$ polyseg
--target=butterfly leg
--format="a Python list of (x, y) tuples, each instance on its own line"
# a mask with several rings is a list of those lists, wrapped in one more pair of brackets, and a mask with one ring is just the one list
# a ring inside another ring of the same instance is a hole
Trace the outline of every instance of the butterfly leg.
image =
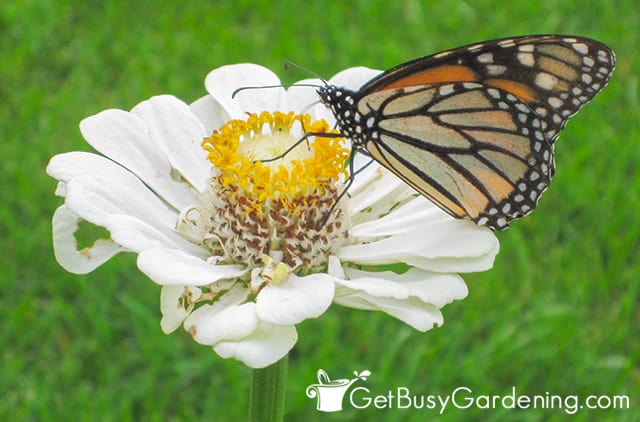
[(338, 196), (329, 210), (323, 219), (321, 223), (321, 227), (324, 226), (341, 200), (348, 192), (355, 179), (355, 176), (360, 173), (375, 161), (373, 159), (369, 160), (365, 165), (354, 171), (354, 162), (355, 154), (359, 152), (362, 153), (362, 151), (358, 151), (354, 149), (350, 152), (349, 163), (349, 178), (343, 190)]
[(262, 162), (270, 162), (278, 160), (283, 158), (287, 155), (302, 143), (306, 141), (311, 137), (326, 137), (335, 138), (344, 137), (344, 135), (336, 134), (332, 133), (318, 132), (306, 132), (305, 135), (293, 144), (286, 150), (282, 153), (278, 155), (268, 159), (256, 160)]

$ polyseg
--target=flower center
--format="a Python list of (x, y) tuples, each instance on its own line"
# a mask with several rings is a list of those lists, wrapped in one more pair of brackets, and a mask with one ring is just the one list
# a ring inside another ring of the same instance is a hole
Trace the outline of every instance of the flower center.
[(295, 204), (301, 197), (316, 193), (322, 193), (336, 183), (341, 174), (345, 174), (344, 162), (348, 157), (348, 150), (341, 145), (342, 138), (328, 137), (319, 137), (312, 143), (302, 142), (284, 156), (276, 160), (264, 162), (279, 157), (303, 137), (303, 128), (315, 133), (329, 132), (328, 124), (323, 120), (310, 123), (310, 115), (296, 115), (292, 112), (287, 114), (262, 112), (261, 114), (250, 114), (247, 120), (231, 120), (203, 141), (202, 146), (208, 153), (208, 159), (220, 172), (218, 179), (223, 188), (229, 188), (233, 195), (240, 193), (249, 200), (253, 209), (258, 212), (263, 212), (270, 199), (279, 199), (285, 206), (296, 208)]
[(262, 112), (258, 114), (249, 114), (247, 120), (230, 120), (202, 142), (214, 169), (211, 191), (203, 201), (206, 205), (197, 214), (194, 224), (203, 228), (207, 234), (203, 241), (222, 261), (254, 265), (263, 264), (265, 255), (299, 272), (305, 272), (326, 265), (326, 257), (333, 252), (346, 236), (346, 215), (341, 205), (331, 210), (343, 186), (346, 175), (345, 163), (350, 151), (341, 145), (342, 138), (320, 136), (300, 142), (305, 131), (316, 133), (332, 133), (324, 120), (312, 122), (309, 115)]

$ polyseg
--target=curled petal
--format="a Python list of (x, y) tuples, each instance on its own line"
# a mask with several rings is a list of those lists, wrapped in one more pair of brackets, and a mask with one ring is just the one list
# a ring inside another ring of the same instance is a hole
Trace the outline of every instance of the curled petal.
[(192, 301), (198, 299), (201, 295), (201, 289), (191, 286), (183, 286), (171, 285), (162, 287), (160, 297), (160, 306), (162, 317), (160, 324), (164, 333), (168, 334), (176, 330), (183, 322), (189, 314), (189, 309), (185, 308), (183, 297), (186, 293)]
[(66, 206), (62, 205), (55, 211), (52, 221), (53, 240), (54, 254), (59, 264), (66, 270), (72, 273), (79, 274), (85, 274), (90, 272), (124, 249), (109, 239), (97, 239), (92, 246), (84, 248), (80, 250), (77, 249), (77, 241), (74, 235), (78, 228), (78, 224), (81, 219), (75, 214), (69, 210)]
[(402, 274), (387, 272), (374, 273), (347, 268), (345, 272), (350, 280), (336, 280), (337, 286), (335, 302), (342, 305), (359, 309), (374, 310), (379, 310), (397, 318), (422, 332), (443, 324), (443, 318), (439, 309), (454, 300), (463, 299), (468, 294), (468, 290), (462, 278), (455, 274), (439, 274), (416, 269), (412, 269)]
[(342, 305), (358, 309), (369, 310), (377, 310), (382, 311), (404, 322), (414, 328), (422, 332), (427, 331), (437, 326), (441, 326), (443, 322), (443, 316), (439, 309), (433, 305), (422, 301), (415, 297), (400, 300), (392, 298), (373, 298), (361, 292), (353, 292), (344, 296), (336, 297), (335, 302)]
[(401, 274), (386, 271), (374, 273), (348, 268), (344, 271), (350, 280), (337, 280), (338, 285), (354, 290), (360, 290), (371, 296), (382, 297), (391, 297), (401, 299), (410, 296), (415, 296), (440, 308), (453, 301), (465, 298), (468, 294), (467, 286), (460, 276), (453, 273), (445, 274), (426, 271), (413, 268)]

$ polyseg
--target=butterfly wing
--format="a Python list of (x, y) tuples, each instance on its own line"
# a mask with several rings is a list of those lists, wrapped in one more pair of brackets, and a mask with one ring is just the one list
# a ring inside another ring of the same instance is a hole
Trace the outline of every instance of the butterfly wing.
[(594, 97), (607, 83), (615, 66), (615, 55), (607, 46), (595, 40), (572, 36), (550, 35), (534, 35), (496, 40), (466, 46), (414, 60), (395, 67), (368, 82), (358, 92), (360, 99), (379, 91), (404, 87), (421, 86), (447, 82), (474, 82), (506, 91), (516, 96), (539, 116), (546, 139), (555, 140), (569, 118)]
[(318, 89), (321, 101), (331, 109), (344, 136), (350, 138), (355, 149), (364, 150), (418, 191), (455, 217), (466, 218), (495, 229), (504, 229), (512, 220), (531, 213), (554, 174), (553, 143), (569, 118), (594, 97), (608, 82), (615, 65), (615, 54), (603, 44), (587, 38), (555, 35), (535, 35), (486, 42), (467, 46), (410, 61), (391, 69), (368, 82), (356, 92), (328, 85)]
[(542, 192), (547, 188), (553, 173), (552, 145), (544, 136), (541, 119), (525, 103), (509, 92), (477, 83), (438, 83), (425, 86), (392, 88), (367, 95), (358, 102), (358, 111), (365, 117), (374, 115), (378, 116), (369, 138), (364, 146), (370, 155), (418, 191), (455, 217), (466, 218), (495, 229), (504, 229), (510, 220), (526, 215), (534, 209)]

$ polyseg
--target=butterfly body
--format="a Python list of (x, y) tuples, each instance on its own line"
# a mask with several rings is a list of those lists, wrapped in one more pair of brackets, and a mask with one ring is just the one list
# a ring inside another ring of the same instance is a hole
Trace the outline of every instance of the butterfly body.
[(468, 219), (496, 230), (505, 229), (512, 220), (527, 215), (534, 209), (554, 174), (554, 143), (568, 119), (590, 100), (606, 85), (614, 66), (614, 53), (601, 43), (584, 38), (564, 36), (527, 36), (467, 46), (411, 61), (383, 73), (355, 91), (329, 85), (319, 88), (320, 99), (335, 115), (340, 132), (352, 142), (353, 150), (369, 155), (437, 205), (455, 217)]

